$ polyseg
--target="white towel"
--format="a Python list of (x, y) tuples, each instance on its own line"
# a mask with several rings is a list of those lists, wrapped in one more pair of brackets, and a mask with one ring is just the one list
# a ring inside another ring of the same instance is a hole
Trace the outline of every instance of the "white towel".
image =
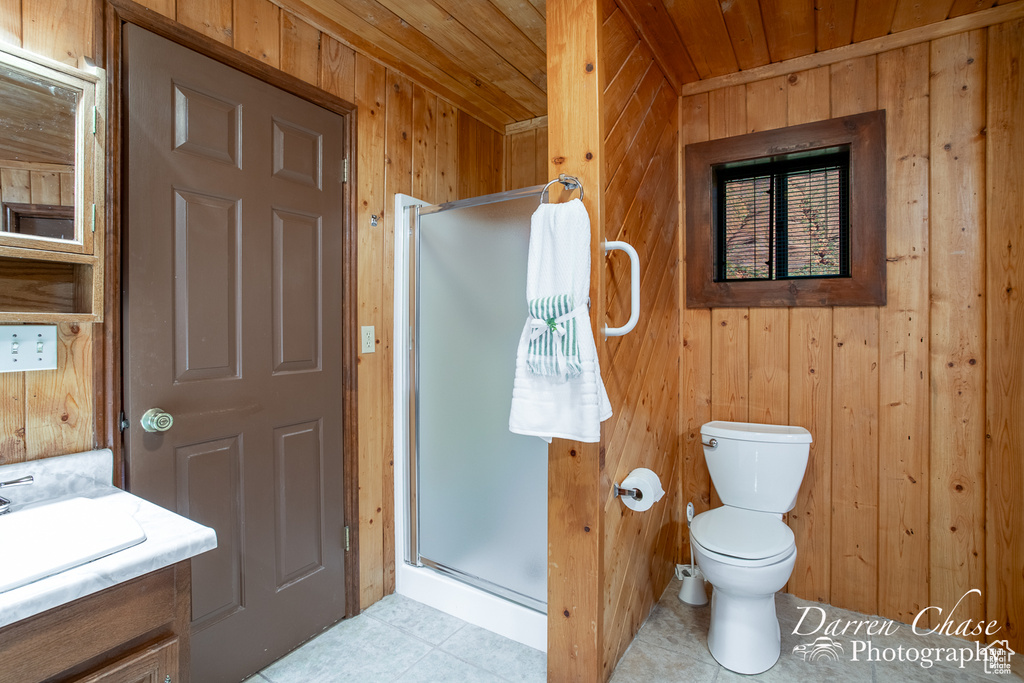
[[(555, 437), (584, 442), (600, 442), (600, 423), (611, 416), (612, 411), (601, 376), (587, 306), (578, 306), (575, 320), (578, 334), (580, 373), (571, 378), (542, 376), (531, 373), (527, 363), (528, 348), (534, 329), (540, 326), (533, 317), (528, 317), (518, 345), (509, 427), (512, 432), (540, 437), (549, 442)], [(588, 302), (590, 286), (590, 220), (582, 201), (575, 199), (563, 204), (541, 204), (531, 219), (526, 298), (527, 302), (544, 297), (570, 295), (574, 302)]]

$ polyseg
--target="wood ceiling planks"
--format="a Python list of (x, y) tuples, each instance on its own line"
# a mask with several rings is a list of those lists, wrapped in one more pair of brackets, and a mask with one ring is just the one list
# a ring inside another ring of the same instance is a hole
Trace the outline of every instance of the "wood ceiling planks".
[[(998, 0), (618, 0), (618, 5), (631, 20), (635, 29), (648, 41), (659, 63), (674, 84), (683, 84), (775, 63), (930, 24), (991, 8)], [(665, 26), (666, 13), (675, 27)]]
[[(271, 0), (277, 4), (387, 66), (403, 72), (499, 131), (509, 124), (543, 116), (547, 111), (546, 0)], [(626, 21), (642, 39), (677, 92), (682, 85), (836, 48), (979, 11), (1001, 4), (996, 0), (602, 0), (605, 23)], [(611, 77), (629, 52), (614, 55), (617, 61)]]
[(709, 49), (689, 54), (701, 79), (736, 72), (739, 68), (720, 5), (719, 0), (664, 0), (665, 6), (674, 22), (678, 28), (684, 44), (705, 44)]
[(815, 16), (814, 0), (760, 0), (761, 13), (770, 55), (773, 62), (783, 61), (815, 52)]

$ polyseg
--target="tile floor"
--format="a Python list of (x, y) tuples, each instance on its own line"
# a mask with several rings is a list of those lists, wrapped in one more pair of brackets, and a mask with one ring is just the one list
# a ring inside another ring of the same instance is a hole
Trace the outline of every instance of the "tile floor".
[[(782, 593), (776, 595), (776, 607), (782, 636), (781, 657), (774, 667), (760, 675), (746, 676), (734, 673), (720, 666), (707, 649), (707, 635), (711, 606), (693, 607), (678, 601), (679, 582), (673, 579), (656, 607), (619, 663), (611, 678), (611, 683), (701, 683), (743, 681), (849, 683), (874, 683), (928, 681), (954, 681), (966, 683), (1000, 680), (1012, 683), (1024, 682), (1024, 655), (1012, 655), (1013, 675), (986, 675), (983, 662), (969, 661), (962, 670), (955, 662), (935, 662), (931, 668), (922, 668), (919, 662), (895, 661), (868, 662), (864, 652), (858, 653), (858, 661), (852, 661), (852, 640), (865, 640), (863, 636), (836, 636), (845, 648), (838, 661), (805, 661), (793, 653), (794, 646), (813, 641), (816, 636), (793, 635), (793, 631), (805, 611), (801, 607), (817, 607), (825, 611), (826, 622), (871, 619), (858, 613), (804, 600)], [(872, 644), (884, 658), (886, 650), (893, 650), (893, 657), (898, 656), (900, 646), (919, 653), (925, 648), (956, 646), (973, 649), (973, 643), (938, 635), (920, 636), (912, 634), (910, 626), (900, 624), (893, 634), (870, 638)], [(800, 631), (805, 633), (818, 623), (817, 612), (811, 610)]]
[(341, 683), (349, 681), (363, 683), (544, 683), (546, 679), (546, 655), (542, 652), (482, 629), (405, 597), (393, 594), (374, 604), (356, 617), (343, 621), (247, 680), (249, 683)]
[[(251, 683), (339, 683), (350, 681), (365, 683), (461, 683), (542, 682), (546, 680), (546, 655), (399, 595), (390, 595), (354, 618), (342, 622), (247, 680)], [(1016, 683), (1024, 682), (1024, 655), (1012, 655), (1013, 675), (986, 674), (982, 662), (970, 661), (962, 668), (955, 662), (936, 662), (928, 669), (915, 662), (864, 661), (864, 652), (858, 655), (859, 661), (852, 661), (852, 640), (860, 637), (837, 637), (847, 649), (838, 661), (804, 661), (792, 653), (793, 647), (814, 639), (791, 633), (807, 605), (823, 608), (827, 621), (865, 619), (864, 615), (779, 594), (776, 601), (782, 635), (782, 654), (776, 666), (759, 676), (741, 676), (719, 666), (707, 649), (706, 641), (710, 607), (690, 607), (677, 599), (680, 584), (674, 579), (613, 673), (610, 683), (642, 683), (727, 682), (750, 680), (785, 682), (822, 682), (955, 681), (961, 683), (1003, 682)], [(870, 639), (879, 652), (954, 646), (973, 647), (965, 642), (940, 636), (916, 636), (907, 625), (902, 625), (895, 633)]]

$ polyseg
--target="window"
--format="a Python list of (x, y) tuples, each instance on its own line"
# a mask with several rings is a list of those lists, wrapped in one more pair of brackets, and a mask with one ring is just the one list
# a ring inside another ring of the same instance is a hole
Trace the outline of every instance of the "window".
[(687, 196), (687, 306), (775, 306), (882, 305), (885, 301), (885, 184), (884, 111), (871, 113), (686, 146)]
[(724, 165), (715, 169), (716, 206), (715, 225), (716, 262), (715, 281), (762, 279), (773, 280), (804, 277), (849, 277), (849, 151), (843, 150), (807, 157), (737, 165)]

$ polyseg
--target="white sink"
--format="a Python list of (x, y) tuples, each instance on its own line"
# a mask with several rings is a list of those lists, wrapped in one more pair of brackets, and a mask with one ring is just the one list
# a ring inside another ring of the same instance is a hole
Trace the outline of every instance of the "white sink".
[(98, 500), (78, 497), (36, 506), (0, 516), (0, 592), (4, 592), (75, 567), (146, 541), (146, 534), (128, 512), (113, 508)]

